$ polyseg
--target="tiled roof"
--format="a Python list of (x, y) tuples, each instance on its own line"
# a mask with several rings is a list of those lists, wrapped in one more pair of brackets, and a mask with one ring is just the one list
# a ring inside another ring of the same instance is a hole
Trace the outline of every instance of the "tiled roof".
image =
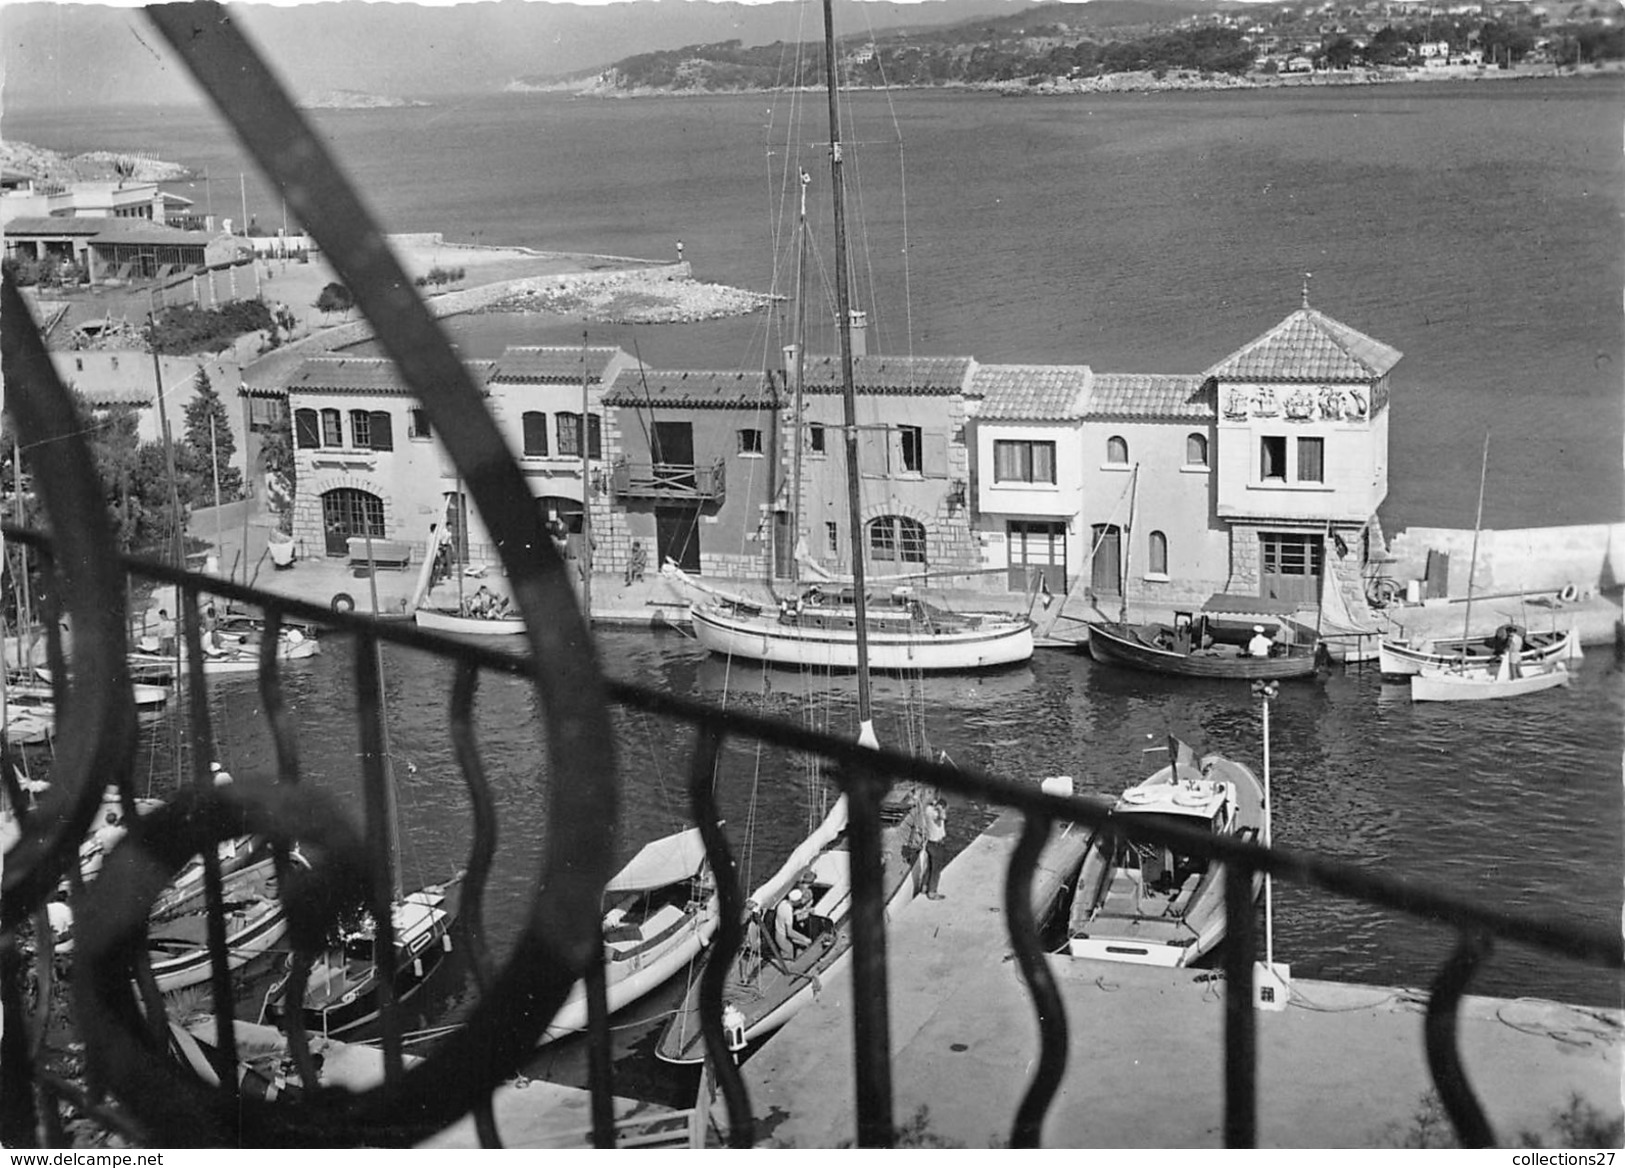
[(510, 346), (496, 359), (491, 381), (502, 383), (527, 382), (557, 382), (581, 384), (585, 359), (586, 378), (592, 383), (601, 383), (606, 369), (621, 351), (614, 347), (590, 347), (585, 349), (567, 346)]
[[(338, 393), (411, 395), (411, 391), (391, 360), (386, 358), (327, 357), (309, 359), (286, 380), (288, 393)], [(477, 386), (483, 385), (491, 369), (492, 361), (471, 361), (464, 362)]]
[(1209, 369), (1207, 375), (1230, 381), (1293, 382), (1348, 382), (1367, 383), (1387, 373), (1403, 356), (1399, 351), (1305, 306), (1263, 335)]
[(780, 395), (775, 392), (775, 379), (767, 372), (664, 371), (631, 369), (620, 372), (603, 395), (603, 405), (627, 408), (649, 407), (711, 409), (772, 408), (780, 405)]
[(1216, 395), (1205, 375), (1172, 375), (1098, 372), (1093, 374), (1084, 404), (1084, 415), (1125, 418), (1213, 419), (1217, 411)]
[(1090, 367), (1081, 365), (978, 365), (973, 372), (970, 395), (984, 399), (976, 414), (982, 419), (1039, 420), (1062, 420), (1080, 417), (1092, 375)]
[[(866, 355), (853, 358), (854, 383), (856, 392), (868, 394), (951, 395), (966, 392), (973, 360), (969, 357), (918, 357), (883, 355)], [(841, 362), (839, 356), (818, 356), (808, 355), (804, 370), (804, 392), (819, 394), (840, 392), (842, 384)]]
[(88, 236), (95, 235), (101, 231), (108, 221), (89, 217), (53, 216), (19, 216), (6, 223), (4, 229), (5, 235), (65, 235)]

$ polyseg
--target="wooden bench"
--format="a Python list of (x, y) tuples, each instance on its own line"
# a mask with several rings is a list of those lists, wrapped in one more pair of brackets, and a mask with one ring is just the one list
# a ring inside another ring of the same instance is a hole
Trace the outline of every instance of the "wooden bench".
[[(405, 541), (374, 538), (370, 540), (371, 564), (376, 567), (406, 568), (412, 559), (412, 545)], [(368, 564), (369, 540), (364, 537), (350, 536), (347, 541), (349, 562), (353, 565), (364, 566)]]

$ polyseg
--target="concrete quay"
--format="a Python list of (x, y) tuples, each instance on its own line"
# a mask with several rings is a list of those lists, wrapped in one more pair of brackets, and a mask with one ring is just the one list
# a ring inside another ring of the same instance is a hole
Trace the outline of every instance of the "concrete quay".
[[(917, 899), (895, 919), (888, 936), (895, 1119), (902, 1125), (921, 1115), (927, 1136), (949, 1147), (1003, 1147), (1039, 1055), (1037, 1020), (1007, 940), (1002, 903), (1003, 879), (1019, 828), (1013, 812), (1003, 817), (945, 868), (941, 901)], [(1044, 1145), (1059, 1148), (1222, 1148), (1224, 980), (1208, 971), (1161, 969), (1050, 956), (1070, 1027), (1067, 1072), (1044, 1125)], [(1423, 1044), (1424, 994), (1416, 989), (1294, 980), (1287, 1010), (1258, 1013), (1258, 1140), (1262, 1148), (1399, 1148), (1415, 1130), (1430, 1084)], [(1460, 1049), (1467, 1074), (1503, 1146), (1514, 1146), (1524, 1131), (1549, 1135), (1553, 1117), (1576, 1093), (1606, 1116), (1618, 1115), (1625, 1013), (1541, 1000), (1467, 997), (1459, 1013)], [(855, 1140), (849, 975), (827, 979), (821, 996), (742, 1066), (761, 1146), (829, 1149)]]

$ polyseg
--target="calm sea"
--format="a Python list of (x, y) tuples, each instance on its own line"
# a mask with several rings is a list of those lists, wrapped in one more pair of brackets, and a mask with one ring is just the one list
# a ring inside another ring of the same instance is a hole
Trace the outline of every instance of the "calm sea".
[[(1174, 93), (1015, 99), (935, 91), (854, 95), (845, 129), (859, 303), (870, 310), (873, 351), (968, 355), (990, 362), (1085, 362), (1100, 370), (1191, 373), (1216, 363), (1298, 307), (1306, 271), (1313, 305), (1406, 353), (1396, 372), (1386, 526), (1472, 526), (1484, 429), (1493, 435), (1483, 523), (1490, 528), (1614, 522), (1625, 516), (1621, 215), (1625, 184), (1618, 116), (1625, 80), (1606, 78), (1201, 94)], [(812, 172), (808, 217), (820, 246), (811, 293), (829, 295), (828, 171), (822, 103), (809, 95), (765, 95), (609, 101), (530, 95), (484, 96), (423, 109), (315, 112), (319, 131), (390, 231), (439, 231), (452, 240), (671, 259), (679, 238), (700, 279), (793, 294), (793, 172)], [(216, 214), (280, 227), (283, 208), (215, 116), (197, 108), (5, 114), (5, 137), (63, 150), (141, 149), (209, 175), (179, 189)], [(705, 326), (591, 328), (595, 341), (617, 343), (655, 363), (694, 368), (759, 367), (785, 336), (761, 317)], [(507, 343), (579, 343), (581, 322), (480, 317), (453, 326), (469, 356), (489, 356)]]
[[(1217, 362), (1298, 307), (1306, 271), (1316, 307), (1406, 352), (1396, 373), (1387, 526), (1472, 524), (1484, 428), (1494, 433), (1484, 519), (1489, 528), (1620, 521), (1622, 413), (1619, 80), (1017, 100), (958, 94), (858, 95), (847, 130), (858, 272), (876, 351), (971, 355), (992, 362), (1085, 362), (1108, 371), (1194, 372)], [(780, 193), (798, 165), (813, 172), (812, 227), (826, 237), (827, 175), (816, 101), (768, 96), (611, 102), (500, 95), (423, 109), (317, 113), (317, 126), (390, 231), (441, 231), (451, 240), (672, 259), (678, 238), (702, 280), (793, 293), (793, 209)], [(1495, 709), (1413, 706), (1403, 690), (1354, 671), (1282, 690), (1271, 719), (1277, 841), (1518, 910), (1618, 927), (1624, 833), (1619, 786), (1625, 676), (1611, 654), (1593, 650), (1571, 689)], [(1161, 764), (1143, 751), (1169, 733), (1259, 764), (1259, 712), (1245, 687), (1145, 678), (1046, 650), (1027, 668), (980, 678), (880, 683), (881, 736), (1026, 782), (1066, 772), (1087, 792), (1115, 793)], [(209, 172), (183, 191), (220, 214), (281, 225), (281, 207), (211, 115), (180, 109), (5, 116), (5, 136), (63, 150), (141, 149)], [(1276, 889), (1275, 951), (1299, 976), (1425, 986), (1450, 947), (1449, 932), (1289, 886)], [(443, 669), (397, 658), (387, 672), (411, 868), (430, 880), (463, 863), (467, 811), (443, 723), (449, 685)], [(500, 933), (517, 919), (549, 830), (531, 694), (493, 678), (481, 689), (482, 749), (501, 798), (502, 849), (489, 916)], [(610, 674), (849, 731), (852, 685), (729, 671), (678, 636), (606, 631), (599, 641)], [(762, 877), (799, 833), (811, 780), (794, 760), (735, 748), (722, 783), (731, 832), (754, 841), (748, 874)], [(669, 726), (622, 716), (623, 851), (685, 819), (684, 762)], [(758, 365), (782, 342), (776, 321), (751, 318), (703, 326), (589, 330), (658, 364), (727, 369)], [(329, 717), (350, 707), (350, 655), (338, 650), (288, 674), (314, 780), (339, 786), (356, 770), (353, 730)], [(1474, 983), (1474, 992), (1620, 1004), (1616, 978), (1505, 947)], [(516, 343), (578, 343), (583, 324), (556, 318), (481, 316), (454, 325), (455, 340), (473, 357)], [(251, 684), (221, 687), (216, 723), (232, 770), (246, 775), (270, 760)], [(951, 828), (962, 845), (992, 817), (988, 808), (956, 806)]]

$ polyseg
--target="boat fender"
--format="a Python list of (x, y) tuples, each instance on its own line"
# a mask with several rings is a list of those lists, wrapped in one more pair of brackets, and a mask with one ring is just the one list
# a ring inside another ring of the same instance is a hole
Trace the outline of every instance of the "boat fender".
[(413, 963), (413, 971), (414, 977), (421, 978), (423, 975), (423, 964), (421, 958), (416, 958)]
[(1571, 583), (1566, 585), (1558, 594), (1558, 599), (1565, 603), (1572, 603), (1578, 599), (1578, 592), (1576, 586)]
[(330, 603), (331, 610), (335, 612), (346, 613), (353, 611), (355, 607), (355, 600), (349, 593), (339, 592), (334, 595)]
[(452, 940), (450, 934), (448, 933), (442, 935), (442, 945), (443, 951), (449, 953), (452, 949)]

